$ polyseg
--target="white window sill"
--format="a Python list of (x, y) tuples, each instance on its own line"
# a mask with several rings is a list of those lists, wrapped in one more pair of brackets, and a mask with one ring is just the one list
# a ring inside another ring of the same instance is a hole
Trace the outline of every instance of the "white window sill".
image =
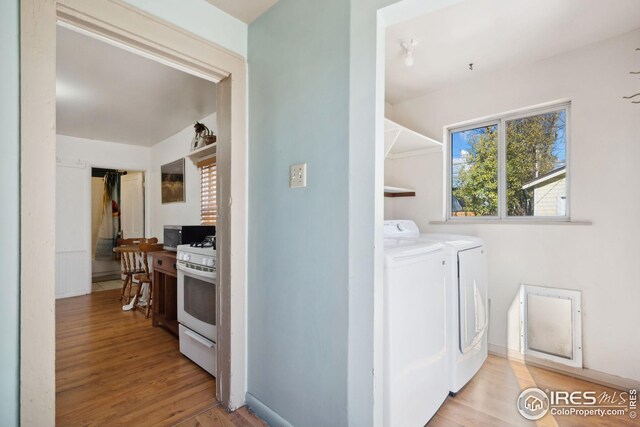
[(591, 221), (561, 220), (546, 220), (542, 219), (536, 220), (521, 220), (517, 219), (511, 220), (498, 220), (476, 219), (458, 219), (454, 220), (448, 220), (444, 221), (440, 220), (434, 221), (430, 221), (429, 224), (434, 225), (485, 225), (490, 224), (492, 225), (497, 224), (520, 225), (578, 225), (587, 226), (592, 225)]

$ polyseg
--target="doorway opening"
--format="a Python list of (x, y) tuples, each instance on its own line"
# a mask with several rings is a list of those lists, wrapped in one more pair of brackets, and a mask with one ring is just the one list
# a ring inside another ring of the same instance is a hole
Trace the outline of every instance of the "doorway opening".
[(91, 220), (92, 292), (121, 288), (121, 256), (112, 250), (119, 244), (119, 239), (139, 239), (145, 237), (145, 226), (144, 171), (128, 171), (93, 167), (91, 174)]
[[(47, 178), (56, 176), (56, 115), (56, 22), (175, 67), (208, 79), (218, 85), (217, 95), (220, 123), (217, 155), (219, 180), (227, 184), (220, 187), (218, 197), (221, 201), (217, 220), (219, 245), (217, 279), (219, 284), (217, 321), (219, 342), (216, 393), (223, 407), (232, 410), (244, 405), (246, 388), (246, 265), (247, 205), (246, 182), (247, 159), (246, 120), (246, 60), (213, 43), (134, 8), (123, 2), (96, 0), (90, 4), (65, 0), (45, 4), (31, 0), (21, 2), (20, 48), (21, 72), (21, 154), (20, 297), (21, 301), (20, 322), (20, 416), (24, 424), (47, 425), (55, 423), (55, 333), (55, 317), (56, 249), (60, 249), (55, 238), (56, 206), (56, 180)], [(116, 165), (124, 169), (148, 169), (124, 165)], [(120, 161), (131, 160), (136, 156), (121, 156)]]
[[(56, 122), (57, 188), (56, 194), (57, 216), (56, 347), (56, 424), (118, 424), (133, 419), (155, 424), (174, 424), (221, 404), (216, 398), (215, 345), (205, 355), (193, 353), (195, 332), (177, 334), (180, 317), (181, 276), (174, 245), (170, 245), (165, 230), (199, 229), (201, 224), (216, 222), (217, 164), (215, 139), (219, 126), (216, 83), (174, 68), (67, 26), (57, 26)], [(215, 324), (217, 285), (206, 282), (207, 293), (198, 300), (206, 323)], [(206, 128), (208, 145), (194, 134)], [(192, 344), (187, 352), (185, 340)]]

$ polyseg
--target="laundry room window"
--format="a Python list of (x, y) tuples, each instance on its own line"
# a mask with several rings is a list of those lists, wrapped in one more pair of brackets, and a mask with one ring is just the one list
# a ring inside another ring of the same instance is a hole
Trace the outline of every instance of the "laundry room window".
[(547, 220), (569, 220), (569, 155), (569, 102), (540, 108), (535, 108), (495, 116), (490, 119), (449, 128), (447, 181), (448, 201), (448, 219), (453, 221), (481, 219), (512, 220), (526, 219)]
[(217, 217), (217, 173), (216, 158), (214, 157), (202, 161), (197, 164), (200, 171), (201, 177), (201, 223), (204, 225), (215, 225)]

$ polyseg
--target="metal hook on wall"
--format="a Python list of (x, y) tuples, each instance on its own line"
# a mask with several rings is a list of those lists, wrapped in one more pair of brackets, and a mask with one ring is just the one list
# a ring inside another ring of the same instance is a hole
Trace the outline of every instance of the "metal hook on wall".
[[(640, 96), (640, 92), (630, 96), (623, 96), (623, 99), (630, 99)], [(640, 75), (640, 71), (631, 71), (630, 74), (635, 75)], [(634, 104), (640, 104), (640, 100), (635, 100), (637, 101), (630, 101)], [(635, 50), (640, 52), (640, 48), (636, 48)]]

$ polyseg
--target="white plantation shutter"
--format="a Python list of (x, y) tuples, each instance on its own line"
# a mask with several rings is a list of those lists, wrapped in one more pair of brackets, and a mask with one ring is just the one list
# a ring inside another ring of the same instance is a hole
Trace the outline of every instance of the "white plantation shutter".
[(204, 225), (215, 225), (217, 216), (216, 190), (217, 182), (217, 175), (216, 158), (214, 157), (197, 163), (201, 173), (201, 223)]

